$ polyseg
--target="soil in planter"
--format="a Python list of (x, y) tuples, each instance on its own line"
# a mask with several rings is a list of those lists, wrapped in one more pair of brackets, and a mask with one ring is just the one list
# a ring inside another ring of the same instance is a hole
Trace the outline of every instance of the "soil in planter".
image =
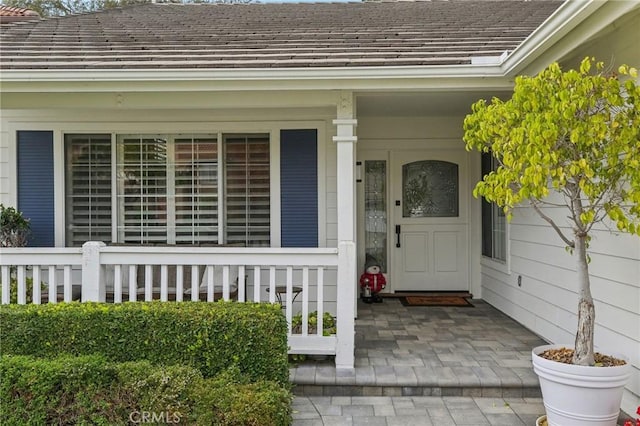
[[(573, 349), (562, 347), (564, 348), (549, 349), (537, 355), (543, 358), (549, 360), (568, 364), (572, 364), (572, 360), (574, 351)], [(625, 365), (627, 361), (598, 353), (594, 353), (595, 366), (600, 367), (608, 367)]]

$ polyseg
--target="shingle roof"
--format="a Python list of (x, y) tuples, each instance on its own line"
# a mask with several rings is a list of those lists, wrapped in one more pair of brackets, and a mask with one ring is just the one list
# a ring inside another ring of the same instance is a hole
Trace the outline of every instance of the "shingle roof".
[(40, 18), (39, 14), (33, 10), (22, 8), (0, 5), (0, 23), (4, 23), (20, 21), (38, 19)]
[(0, 64), (3, 69), (186, 69), (325, 67), (445, 65), (469, 64), (474, 56), (497, 56), (516, 47), (562, 4), (561, 0), (450, 0), (411, 2), (225, 4), (146, 4), (5, 27), (0, 36)]

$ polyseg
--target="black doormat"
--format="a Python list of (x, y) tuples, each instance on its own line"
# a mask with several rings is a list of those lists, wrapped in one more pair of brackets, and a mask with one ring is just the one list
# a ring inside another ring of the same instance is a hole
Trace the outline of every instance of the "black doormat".
[(431, 295), (427, 296), (419, 295), (421, 296), (406, 296), (399, 299), (404, 306), (433, 306), (474, 307), (467, 298), (459, 296), (444, 295), (432, 296)]

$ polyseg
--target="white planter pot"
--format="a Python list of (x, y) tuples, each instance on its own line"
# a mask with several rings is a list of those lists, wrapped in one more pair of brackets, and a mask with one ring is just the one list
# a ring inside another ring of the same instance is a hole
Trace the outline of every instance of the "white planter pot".
[(627, 360), (627, 364), (613, 367), (598, 367), (580, 366), (547, 360), (537, 355), (546, 350), (563, 347), (572, 347), (567, 345), (545, 345), (533, 349), (532, 358), (534, 370), (539, 378), (541, 389), (549, 426), (615, 426), (619, 413), (623, 389), (631, 374), (631, 366), (628, 361), (624, 356), (613, 354), (615, 357)]

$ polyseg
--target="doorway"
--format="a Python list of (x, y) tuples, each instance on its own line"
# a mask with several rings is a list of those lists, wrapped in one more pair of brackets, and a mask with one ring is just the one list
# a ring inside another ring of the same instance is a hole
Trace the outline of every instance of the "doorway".
[(390, 166), (390, 223), (388, 236), (393, 239), (390, 245), (390, 258), (393, 291), (469, 291), (469, 273), (467, 155), (464, 151), (443, 150), (393, 151)]

